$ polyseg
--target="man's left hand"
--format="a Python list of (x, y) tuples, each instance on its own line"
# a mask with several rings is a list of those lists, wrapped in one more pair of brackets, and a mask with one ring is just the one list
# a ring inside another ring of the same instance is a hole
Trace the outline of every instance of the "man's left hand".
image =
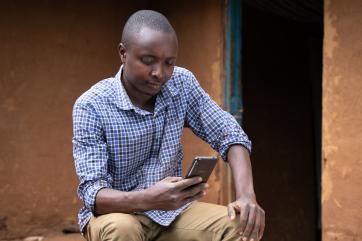
[(264, 211), (253, 198), (242, 197), (228, 205), (228, 215), (231, 220), (234, 220), (239, 213), (240, 217), (241, 228), (240, 233), (243, 241), (259, 241), (262, 237), (264, 232), (265, 224), (265, 213)]

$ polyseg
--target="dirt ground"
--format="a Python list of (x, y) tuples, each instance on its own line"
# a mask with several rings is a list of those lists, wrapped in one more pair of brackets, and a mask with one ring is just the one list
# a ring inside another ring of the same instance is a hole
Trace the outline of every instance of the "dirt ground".
[(80, 234), (65, 234), (61, 235), (57, 235), (53, 236), (51, 235), (47, 237), (46, 237), (41, 241), (85, 241), (86, 239)]
[[(86, 241), (86, 239), (80, 234), (69, 234), (55, 233), (51, 233), (53, 234), (48, 234), (43, 237), (44, 236), (35, 236), (27, 237), (23, 239), (19, 239), (11, 240), (12, 241)], [(7, 240), (0, 240), (3, 241), (9, 241)]]

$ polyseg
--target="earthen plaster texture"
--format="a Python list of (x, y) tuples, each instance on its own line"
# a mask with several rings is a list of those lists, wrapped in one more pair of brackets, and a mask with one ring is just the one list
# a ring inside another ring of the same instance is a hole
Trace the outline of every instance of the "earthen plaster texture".
[[(0, 51), (3, 56), (0, 60), (0, 221), (0, 239), (18, 238), (30, 235), (40, 235), (53, 230), (59, 232), (65, 225), (76, 225), (76, 216), (81, 204), (76, 195), (78, 180), (75, 173), (72, 155), (72, 106), (78, 96), (98, 81), (115, 74), (120, 64), (117, 49), (122, 27), (129, 15), (137, 9), (152, 8), (160, 11), (168, 17), (178, 33), (180, 44), (178, 64), (193, 71), (206, 91), (222, 105), (223, 83), (222, 75), (223, 45), (222, 24), (223, 2), (214, 0), (205, 5), (201, 2), (187, 1), (180, 4), (168, 1), (44, 1), (6, 0), (1, 2), (0, 13)], [(214, 153), (210, 148), (195, 137), (190, 131), (186, 131), (183, 140), (186, 168), (194, 155), (205, 155)], [(223, 168), (222, 161), (211, 180), (212, 186), (206, 200), (214, 202), (222, 202), (222, 187), (221, 183)]]
[(323, 124), (322, 191), (322, 212), (323, 240), (362, 240), (362, 188), (362, 154), (361, 150), (362, 144), (362, 18), (362, 1), (356, 0), (343, 1), (333, 0), (325, 0), (325, 22), (323, 76)]

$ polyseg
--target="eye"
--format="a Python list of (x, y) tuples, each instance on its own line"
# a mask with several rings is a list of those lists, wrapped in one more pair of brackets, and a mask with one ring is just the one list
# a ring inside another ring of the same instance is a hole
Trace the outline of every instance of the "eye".
[(175, 61), (173, 60), (168, 60), (167, 62), (166, 60), (166, 65), (170, 66), (174, 66), (175, 65)]
[(148, 65), (153, 63), (154, 61), (154, 57), (150, 56), (145, 56), (141, 58), (141, 60), (144, 64)]

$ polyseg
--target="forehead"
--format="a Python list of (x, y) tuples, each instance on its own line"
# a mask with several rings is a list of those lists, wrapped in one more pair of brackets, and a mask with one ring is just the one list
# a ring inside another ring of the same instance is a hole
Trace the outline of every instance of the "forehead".
[(149, 52), (153, 54), (158, 54), (175, 55), (177, 54), (178, 44), (176, 35), (173, 32), (169, 33), (159, 30), (155, 30), (145, 27), (143, 27), (139, 32), (134, 34), (131, 39), (130, 43), (130, 47), (135, 51), (140, 51)]

